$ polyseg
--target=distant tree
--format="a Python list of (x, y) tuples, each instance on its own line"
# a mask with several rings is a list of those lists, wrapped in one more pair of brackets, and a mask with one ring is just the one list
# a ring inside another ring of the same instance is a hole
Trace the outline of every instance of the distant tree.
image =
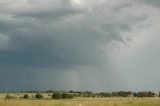
[(48, 95), (49, 96), (51, 96), (50, 92)]
[(135, 91), (133, 94), (134, 97), (138, 97), (138, 95)]
[(155, 95), (156, 94), (150, 91), (144, 91), (142, 92), (134, 93), (134, 95), (133, 93), (134, 97), (154, 97)]
[(112, 92), (112, 96), (117, 97), (119, 96), (119, 93), (117, 92)]
[(112, 96), (115, 97), (113, 96), (118, 97), (128, 97), (133, 95), (134, 94), (130, 91), (121, 91), (117, 92), (112, 92)]
[(72, 90), (70, 90), (69, 93), (76, 93)]
[(70, 99), (74, 98), (73, 94), (65, 93), (62, 94), (62, 99)]
[(29, 97), (28, 93), (27, 95), (26, 93), (23, 97), (24, 99), (28, 99)]
[(35, 95), (35, 98), (40, 99), (44, 98), (43, 97), (43, 95), (42, 95), (38, 93), (38, 94)]
[(101, 92), (100, 94), (99, 92), (99, 97), (111, 97), (113, 95), (111, 93)]
[(132, 92), (128, 91), (130, 92), (122, 91), (120, 91), (119, 94), (119, 96), (124, 97), (128, 97), (132, 95)]
[(96, 96), (96, 94), (94, 94), (93, 93), (92, 98), (95, 98)]
[(61, 99), (62, 97), (62, 93), (58, 92), (56, 92), (52, 94), (52, 99)]
[(159, 98), (160, 96), (160, 91), (159, 93)]
[(92, 97), (93, 95), (93, 93), (89, 91), (85, 91), (84, 93), (85, 97)]
[(46, 93), (53, 93), (55, 91), (51, 90), (47, 90)]
[(71, 94), (75, 97), (79, 97), (79, 94), (77, 93), (73, 93)]

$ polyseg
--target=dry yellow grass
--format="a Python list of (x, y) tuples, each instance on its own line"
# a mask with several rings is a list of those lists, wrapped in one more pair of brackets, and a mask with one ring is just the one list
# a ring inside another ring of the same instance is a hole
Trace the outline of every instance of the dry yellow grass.
[[(9, 100), (5, 102), (4, 98), (5, 94), (1, 94), (0, 105), (1, 106), (160, 106), (160, 98), (156, 97), (152, 98), (131, 98), (133, 97), (127, 98), (79, 98), (67, 100), (31, 100), (17, 99)], [(19, 96), (22, 95), (24, 94), (19, 94)], [(45, 94), (46, 96), (48, 95), (46, 94)], [(11, 94), (14, 95), (16, 94)], [(31, 95), (33, 94), (28, 94)]]

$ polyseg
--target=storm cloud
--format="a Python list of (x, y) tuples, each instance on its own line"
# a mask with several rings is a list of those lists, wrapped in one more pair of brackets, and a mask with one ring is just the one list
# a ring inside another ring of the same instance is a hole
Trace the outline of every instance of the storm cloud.
[[(156, 28), (159, 26), (156, 19), (160, 18), (158, 1), (154, 0), (151, 2), (147, 0), (123, 0), (119, 1), (115, 0), (45, 0), (0, 0), (0, 77), (0, 83), (2, 91), (6, 85), (10, 87), (11, 90), (38, 89), (61, 89), (68, 90), (66, 89), (85, 90), (123, 90), (130, 89), (130, 86), (123, 75), (121, 75), (123, 68), (123, 60), (119, 59), (124, 48), (128, 51), (133, 51), (129, 49), (134, 45), (139, 48), (138, 43), (139, 39), (145, 42), (145, 38), (152, 36), (148, 39), (157, 38), (153, 34), (157, 32)], [(143, 35), (147, 33), (149, 27), (150, 34), (147, 36)], [(26, 75), (30, 76), (30, 79), (27, 79)], [(133, 69), (132, 73), (137, 73)], [(124, 75), (128, 77), (128, 72)], [(144, 69), (141, 73), (145, 73)], [(142, 90), (146, 88), (138, 88)], [(117, 59), (115, 55), (119, 56)], [(116, 63), (121, 60), (122, 62)], [(129, 83), (133, 82), (134, 79)]]

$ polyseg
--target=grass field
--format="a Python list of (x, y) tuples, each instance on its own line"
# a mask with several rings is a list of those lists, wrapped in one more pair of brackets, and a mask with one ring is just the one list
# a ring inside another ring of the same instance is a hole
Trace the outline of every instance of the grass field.
[[(59, 100), (49, 100), (51, 99), (42, 100), (30, 99), (28, 100), (16, 98), (14, 99), (5, 101), (3, 97), (4, 97), (4, 94), (0, 94), (1, 95), (0, 102), (0, 106), (160, 106), (160, 98), (156, 97), (148, 98), (135, 98), (131, 97), (125, 98), (77, 98), (73, 99)], [(17, 94), (13, 94), (11, 95), (15, 95)], [(46, 96), (47, 98), (47, 94), (45, 94)], [(30, 95), (32, 95), (31, 93)]]

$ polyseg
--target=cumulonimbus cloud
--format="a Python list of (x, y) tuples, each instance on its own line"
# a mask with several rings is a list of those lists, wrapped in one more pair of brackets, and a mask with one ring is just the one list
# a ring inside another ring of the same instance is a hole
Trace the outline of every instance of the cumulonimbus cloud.
[[(42, 65), (43, 64), (60, 65), (64, 66), (69, 65), (87, 65), (102, 63), (107, 59), (107, 45), (112, 41), (125, 42), (125, 36), (123, 36), (123, 33), (133, 29), (131, 28), (138, 23), (144, 20), (144, 13), (137, 14), (132, 10), (140, 7), (133, 2), (124, 0), (123, 2), (119, 3), (114, 1), (106, 0), (107, 1), (101, 0), (97, 2), (96, 0), (91, 1), (87, 0), (86, 1), (82, 0), (80, 4), (73, 5), (73, 1), (67, 0), (45, 0), (21, 0), (13, 0), (11, 1), (1, 1), (1, 12), (0, 25), (2, 34), (7, 34), (10, 39), (6, 41), (8, 45), (6, 48), (6, 51), (1, 50), (4, 54), (10, 57), (8, 62), (17, 61), (12, 64), (25, 63), (34, 63)], [(2, 18), (6, 16), (8, 18)], [(74, 7), (77, 5), (77, 8)], [(23, 57), (26, 56), (27, 58)]]
[[(141, 43), (145, 42), (152, 36), (159, 31), (158, 19), (159, 15), (159, 0), (109, 0), (0, 0), (0, 86), (4, 87), (6, 83), (13, 87), (12, 89), (17, 89), (17, 87), (24, 89), (29, 88), (29, 89), (42, 87), (42, 89), (46, 87), (47, 89), (51, 87), (59, 89), (63, 88), (74, 89), (72, 88), (83, 89), (90, 88), (96, 90), (101, 90), (108, 89), (115, 90), (126, 89), (135, 82), (135, 75), (137, 80), (144, 78), (144, 79), (139, 86), (144, 87), (143, 85), (147, 78), (143, 77), (145, 76), (140, 74), (138, 79), (137, 72), (142, 70), (137, 70), (132, 63), (138, 61), (138, 68), (142, 61), (137, 60), (138, 54), (135, 57), (133, 62), (124, 61), (125, 58), (131, 58), (125, 55), (118, 59), (112, 64), (109, 59), (113, 57), (108, 53), (112, 52), (108, 49), (111, 45), (111, 49), (119, 48), (119, 46), (124, 45), (136, 38), (136, 41)], [(146, 73), (146, 67), (142, 65), (141, 67), (145, 67), (141, 73)], [(133, 69), (129, 69), (132, 65)], [(140, 54), (143, 58), (143, 53)], [(146, 37), (147, 33), (149, 36)], [(146, 59), (144, 59), (145, 63)]]

